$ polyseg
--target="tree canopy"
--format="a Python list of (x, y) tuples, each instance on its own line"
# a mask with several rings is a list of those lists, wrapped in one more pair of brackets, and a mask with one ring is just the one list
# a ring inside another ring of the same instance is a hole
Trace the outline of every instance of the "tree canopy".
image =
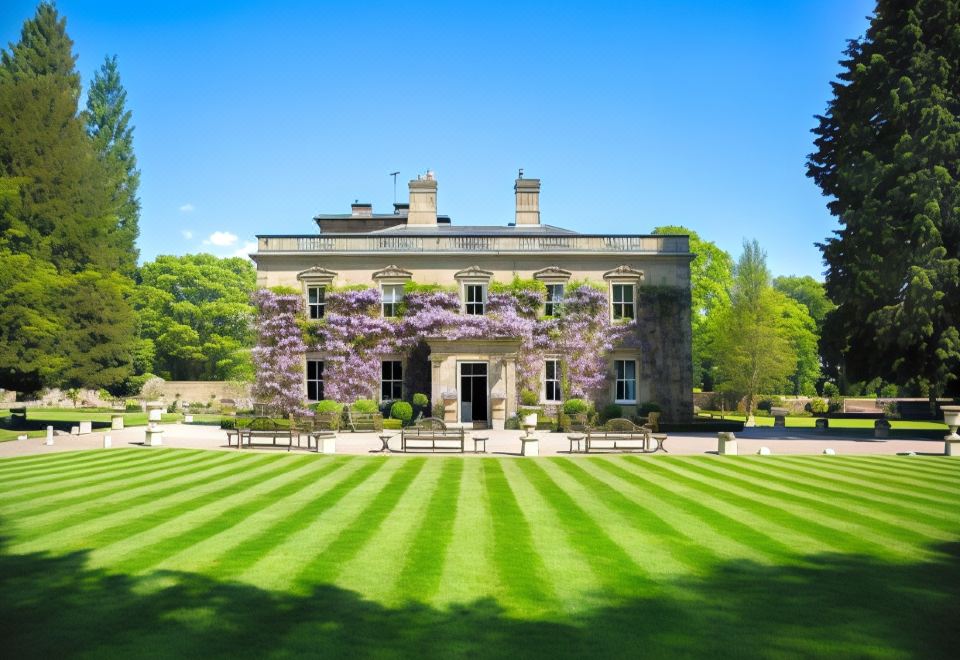
[(827, 266), (826, 285), (828, 296), (839, 306), (826, 317), (825, 333), (832, 341), (824, 354), (838, 367), (843, 381), (869, 380), (877, 377), (903, 384), (912, 392), (938, 396), (955, 380), (960, 364), (960, 0), (880, 0), (865, 37), (850, 41), (838, 80), (832, 83), (833, 97), (814, 131), (816, 151), (809, 156), (808, 174), (830, 199), (828, 206), (841, 228), (820, 246)]

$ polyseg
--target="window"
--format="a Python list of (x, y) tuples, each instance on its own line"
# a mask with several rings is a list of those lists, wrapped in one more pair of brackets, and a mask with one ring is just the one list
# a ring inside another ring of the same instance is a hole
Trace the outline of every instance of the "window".
[(381, 400), (400, 400), (402, 397), (402, 384), (403, 380), (402, 365), (401, 361), (382, 361), (382, 367), (381, 390)]
[(614, 320), (621, 319), (635, 319), (634, 284), (612, 284), (612, 311)]
[(546, 293), (545, 316), (558, 316), (561, 311), (561, 305), (564, 293), (564, 284), (546, 284)]
[(562, 400), (561, 384), (560, 380), (561, 374), (560, 364), (559, 360), (551, 360), (549, 359), (545, 361), (545, 378), (544, 401), (557, 402)]
[(404, 285), (400, 284), (394, 285), (383, 285), (382, 290), (383, 304), (382, 302), (383, 317), (394, 317), (398, 315), (399, 310), (399, 306), (403, 298)]
[(467, 315), (482, 315), (485, 313), (486, 291), (486, 284), (466, 284), (464, 288), (465, 290), (465, 301), (464, 310)]
[(636, 403), (636, 362), (632, 360), (614, 360), (616, 376), (616, 386), (615, 399), (617, 403)]
[(319, 319), (324, 317), (325, 309), (325, 286), (311, 286), (307, 288), (309, 319)]
[(324, 365), (323, 361), (315, 360), (307, 360), (307, 399), (310, 401), (319, 401), (324, 398), (323, 385), (323, 375)]

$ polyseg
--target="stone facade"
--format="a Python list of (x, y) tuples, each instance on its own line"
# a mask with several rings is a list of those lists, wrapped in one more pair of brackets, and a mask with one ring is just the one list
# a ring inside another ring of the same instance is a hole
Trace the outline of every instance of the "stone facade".
[[(260, 235), (255, 259), (259, 287), (292, 286), (303, 292), (309, 317), (311, 300), (317, 315), (322, 292), (348, 286), (379, 287), (386, 297), (406, 282), (445, 285), (458, 293), (465, 314), (469, 297), (484, 294), (491, 283), (536, 278), (551, 286), (586, 280), (607, 287), (612, 313), (615, 300), (639, 322), (635, 336), (610, 352), (610, 395), (597, 401), (600, 405), (616, 399), (614, 360), (632, 362), (636, 367), (621, 367), (622, 378), (633, 378), (632, 400), (621, 404), (629, 415), (643, 402), (655, 402), (663, 408), (665, 419), (686, 420), (693, 410), (690, 321), (690, 255), (687, 236), (582, 234), (540, 223), (539, 198), (539, 180), (518, 178), (515, 187), (517, 209), (515, 223), (507, 226), (458, 227), (445, 216), (437, 216), (437, 183), (430, 174), (410, 183), (410, 205), (398, 204), (394, 214), (375, 215), (369, 205), (355, 204), (351, 216), (317, 215), (319, 234), (295, 236)], [(448, 421), (468, 421), (471, 404), (492, 426), (499, 427), (516, 412), (518, 400), (516, 365), (520, 342), (507, 339), (448, 340), (442, 337), (423, 337), (430, 350), (430, 393), (433, 404), (443, 402)], [(307, 360), (323, 361), (322, 353), (307, 356)], [(316, 375), (316, 366), (306, 370)]]

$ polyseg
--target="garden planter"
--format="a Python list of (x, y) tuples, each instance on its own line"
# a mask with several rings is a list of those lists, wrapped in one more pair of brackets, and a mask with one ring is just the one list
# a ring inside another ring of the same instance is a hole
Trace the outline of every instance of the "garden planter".
[(528, 427), (536, 428), (538, 421), (538, 413), (532, 413), (521, 416), (521, 426), (525, 428)]
[(950, 456), (956, 455), (960, 452), (960, 448), (956, 445), (960, 440), (960, 435), (956, 432), (960, 426), (960, 406), (942, 406), (941, 409), (943, 413), (945, 422), (949, 428), (950, 433), (944, 437), (945, 443), (945, 455)]

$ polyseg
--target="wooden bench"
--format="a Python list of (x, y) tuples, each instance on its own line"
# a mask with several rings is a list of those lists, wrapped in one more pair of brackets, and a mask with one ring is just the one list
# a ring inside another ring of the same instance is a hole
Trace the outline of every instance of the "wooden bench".
[(637, 425), (627, 419), (619, 418), (610, 420), (601, 428), (587, 430), (584, 450), (588, 453), (592, 451), (615, 451), (649, 453), (658, 449), (651, 447), (652, 434), (649, 428)]
[(465, 453), (465, 432), (463, 428), (448, 428), (442, 420), (433, 417), (420, 420), (416, 425), (402, 429), (401, 434), (401, 452), (408, 452), (428, 449), (434, 452), (438, 450), (445, 451), (455, 451)]
[(362, 431), (371, 432), (379, 432), (383, 431), (383, 417), (381, 413), (359, 413), (351, 411), (349, 407), (347, 409), (347, 423), (351, 431), (356, 432)]
[(309, 451), (312, 440), (319, 453), (320, 447), (320, 441), (325, 438), (336, 438), (335, 428), (331, 430), (329, 420), (319, 418), (323, 416), (303, 415), (298, 415), (290, 414), (290, 430), (291, 436), (296, 436), (299, 448), (301, 445), (301, 439), (306, 436), (307, 442), (307, 448)]
[(288, 451), (292, 448), (292, 442), (295, 434), (291, 429), (279, 427), (273, 419), (266, 417), (257, 417), (252, 419), (249, 425), (243, 428), (239, 429), (238, 442), (238, 449), (242, 448), (245, 439), (248, 447), (252, 447), (255, 438), (271, 439), (273, 446), (276, 446), (277, 439), (287, 439)]

